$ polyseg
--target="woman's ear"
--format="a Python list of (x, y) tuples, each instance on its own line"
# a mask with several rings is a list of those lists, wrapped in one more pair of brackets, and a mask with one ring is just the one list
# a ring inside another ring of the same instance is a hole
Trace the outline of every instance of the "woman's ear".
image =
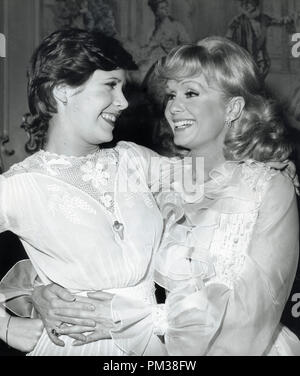
[(239, 96), (240, 97), (235, 97), (231, 99), (227, 106), (226, 113), (226, 117), (229, 121), (233, 122), (238, 119), (239, 119), (245, 106), (245, 101), (243, 97)]
[(66, 85), (62, 84), (55, 86), (53, 90), (53, 94), (57, 102), (59, 102), (64, 105), (66, 105), (68, 102), (68, 91)]

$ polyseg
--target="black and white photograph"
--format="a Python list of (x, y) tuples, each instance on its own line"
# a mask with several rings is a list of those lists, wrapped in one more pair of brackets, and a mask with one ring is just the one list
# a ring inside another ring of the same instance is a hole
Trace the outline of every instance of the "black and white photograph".
[(299, 262), (300, 144), (300, 0), (0, 0), (0, 356), (101, 357), (114, 360), (104, 363), (101, 372), (137, 373), (149, 357), (147, 372), (195, 370), (188, 360), (206, 356), (300, 356), (300, 271)]

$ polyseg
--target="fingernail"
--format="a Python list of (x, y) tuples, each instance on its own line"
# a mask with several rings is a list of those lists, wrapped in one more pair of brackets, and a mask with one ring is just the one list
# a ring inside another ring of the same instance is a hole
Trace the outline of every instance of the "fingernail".
[(79, 346), (84, 344), (82, 341), (76, 340), (72, 343), (72, 346)]
[(96, 325), (97, 324), (93, 321), (89, 322), (87, 322), (86, 321), (85, 326), (91, 327), (95, 327)]

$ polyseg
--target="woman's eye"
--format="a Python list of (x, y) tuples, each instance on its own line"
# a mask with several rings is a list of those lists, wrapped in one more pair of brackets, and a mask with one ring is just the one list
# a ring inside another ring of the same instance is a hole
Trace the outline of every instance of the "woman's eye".
[(115, 82), (108, 82), (106, 85), (113, 89), (117, 86), (117, 83)]
[(188, 99), (189, 98), (199, 96), (199, 93), (198, 93), (194, 91), (189, 90), (189, 91), (186, 92), (185, 95)]
[(175, 97), (175, 95), (171, 93), (167, 93), (165, 96), (165, 99), (168, 101), (173, 100)]

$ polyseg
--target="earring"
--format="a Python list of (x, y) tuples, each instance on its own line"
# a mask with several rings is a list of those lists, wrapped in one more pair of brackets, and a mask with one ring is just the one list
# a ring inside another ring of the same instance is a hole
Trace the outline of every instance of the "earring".
[(230, 128), (228, 129), (232, 128), (233, 124), (233, 121), (230, 119), (226, 119), (225, 122), (225, 127)]

